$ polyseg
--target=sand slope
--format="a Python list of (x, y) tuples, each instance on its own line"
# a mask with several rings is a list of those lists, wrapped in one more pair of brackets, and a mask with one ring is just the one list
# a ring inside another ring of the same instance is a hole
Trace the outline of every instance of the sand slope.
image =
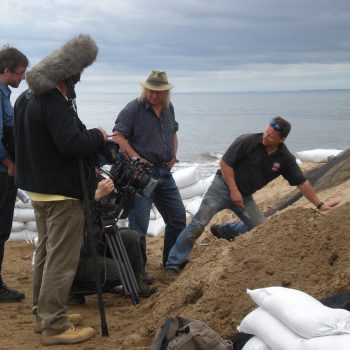
[[(162, 237), (150, 238), (148, 246), (149, 264), (148, 271), (156, 276), (159, 292), (148, 299), (142, 299), (141, 304), (136, 307), (131, 304), (130, 299), (114, 295), (105, 295), (105, 305), (110, 336), (105, 338), (100, 336), (99, 313), (95, 295), (88, 297), (86, 305), (70, 307), (70, 312), (80, 312), (84, 318), (84, 325), (92, 325), (99, 332), (91, 341), (74, 346), (75, 349), (148, 349), (156, 329), (167, 315), (180, 315), (203, 320), (224, 337), (228, 338), (234, 334), (235, 328), (241, 320), (254, 306), (246, 294), (246, 288), (258, 288), (274, 285), (280, 285), (301, 289), (318, 298), (326, 296), (350, 287), (350, 252), (349, 248), (350, 232), (350, 180), (320, 193), (320, 198), (325, 201), (338, 196), (342, 197), (342, 204), (325, 214), (314, 209), (303, 199), (269, 219), (265, 224), (231, 242), (217, 239), (211, 236), (207, 229), (195, 247), (192, 255), (197, 258), (187, 265), (181, 276), (175, 281), (170, 280), (161, 268)], [(11, 286), (23, 290), (27, 297), (24, 302), (13, 304), (0, 304), (0, 349), (41, 349), (40, 336), (32, 332), (33, 320), (31, 313), (31, 258), (33, 247), (25, 242), (11, 242), (7, 244), (4, 268), (4, 279)], [(290, 191), (290, 187), (282, 179), (278, 179), (256, 194), (256, 199), (265, 210), (272, 206), (280, 197)], [(226, 211), (214, 217), (213, 223), (232, 219), (233, 215)], [(73, 347), (57, 346), (54, 349), (67, 349)]]

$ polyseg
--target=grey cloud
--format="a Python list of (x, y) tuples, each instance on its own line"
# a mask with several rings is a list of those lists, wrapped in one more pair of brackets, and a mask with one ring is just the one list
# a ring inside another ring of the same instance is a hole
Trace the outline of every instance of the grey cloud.
[[(242, 65), (255, 64), (336, 64), (350, 62), (350, 2), (346, 0), (219, 0), (215, 1), (203, 0), (178, 0), (174, 1), (160, 0), (136, 0), (122, 1), (102, 0), (91, 4), (78, 0), (73, 3), (63, 0), (42, 3), (38, 0), (27, 1), (3, 0), (0, 7), (15, 8), (17, 16), (7, 19), (3, 17), (0, 34), (1, 42), (10, 42), (29, 54), (31, 61), (37, 61), (78, 33), (89, 33), (96, 41), (100, 50), (97, 62), (100, 71), (119, 72), (126, 74), (143, 74), (153, 67), (161, 67), (174, 71), (188, 70), (194, 72), (239, 70)], [(16, 8), (16, 3), (22, 5)]]

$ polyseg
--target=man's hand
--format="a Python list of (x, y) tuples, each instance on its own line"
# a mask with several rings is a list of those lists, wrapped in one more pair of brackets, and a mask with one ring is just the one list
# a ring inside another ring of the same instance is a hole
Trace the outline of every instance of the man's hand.
[(114, 183), (111, 179), (104, 179), (98, 183), (98, 186), (95, 193), (95, 200), (97, 201), (111, 193), (115, 188)]
[(236, 190), (237, 191), (231, 191), (230, 194), (231, 199), (233, 203), (236, 207), (240, 207), (243, 208), (244, 206), (244, 202), (242, 194), (241, 195), (240, 191)]
[(2, 162), (7, 168), (8, 176), (14, 176), (15, 174), (15, 164), (11, 158), (7, 157), (6, 158), (2, 160)]
[(335, 206), (339, 204), (341, 200), (340, 198), (337, 198), (335, 199), (325, 203), (321, 206), (319, 210), (322, 211), (327, 211), (331, 209)]
[(175, 157), (173, 158), (169, 161), (167, 163), (168, 168), (170, 169), (174, 166), (177, 161), (177, 160)]

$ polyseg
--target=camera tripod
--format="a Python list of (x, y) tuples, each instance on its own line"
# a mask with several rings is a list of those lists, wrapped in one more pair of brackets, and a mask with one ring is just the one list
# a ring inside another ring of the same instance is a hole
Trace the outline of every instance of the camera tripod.
[(133, 305), (139, 304), (139, 289), (137, 281), (128, 256), (122, 239), (114, 218), (108, 216), (106, 217), (102, 217), (100, 218), (104, 228), (109, 229), (105, 231), (106, 240), (120, 277), (121, 279), (123, 291), (125, 295), (130, 295)]

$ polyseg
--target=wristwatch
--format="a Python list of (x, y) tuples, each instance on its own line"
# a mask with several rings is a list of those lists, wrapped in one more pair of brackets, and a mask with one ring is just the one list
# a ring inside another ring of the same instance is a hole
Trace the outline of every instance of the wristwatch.
[(317, 209), (320, 210), (321, 208), (325, 203), (321, 201), (317, 206)]

